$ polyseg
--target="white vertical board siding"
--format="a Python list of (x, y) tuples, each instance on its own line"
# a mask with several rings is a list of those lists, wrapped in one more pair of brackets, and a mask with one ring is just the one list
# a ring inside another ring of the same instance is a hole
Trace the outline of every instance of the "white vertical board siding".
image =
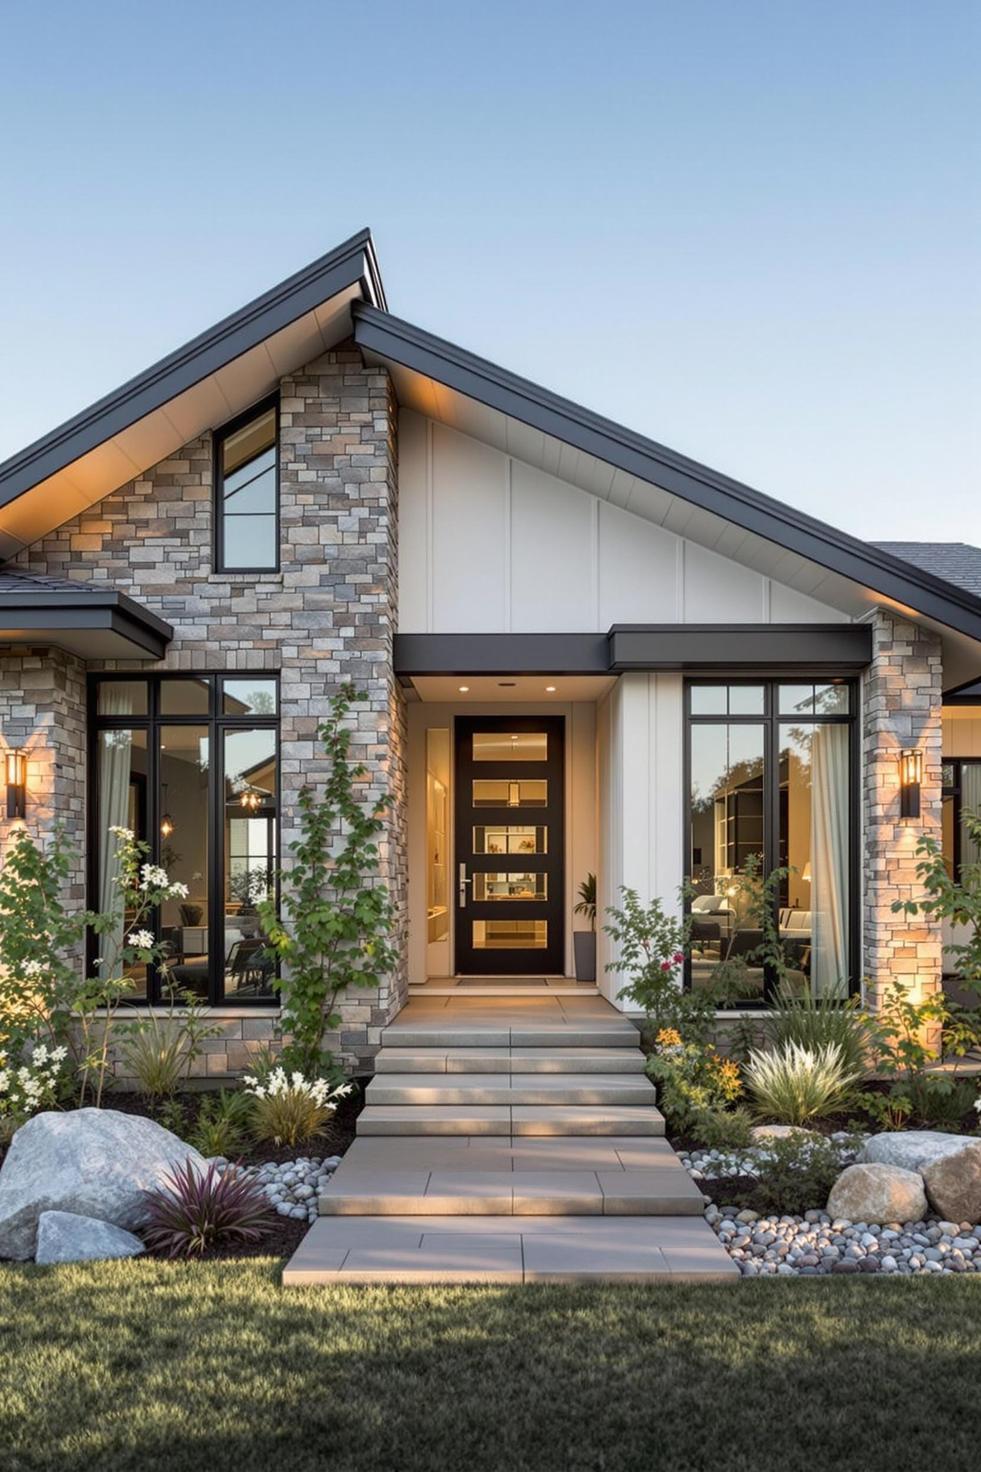
[[(658, 896), (667, 910), (678, 910), (678, 892), (684, 872), (683, 795), (683, 709), (681, 674), (633, 672), (623, 675), (600, 709), (599, 772), (601, 823), (602, 906), (619, 905), (621, 886), (636, 890), (643, 904)], [(629, 1010), (631, 1004), (619, 1002), (617, 992), (624, 979), (613, 972), (600, 981), (608, 998)], [(601, 948), (602, 964), (614, 958), (608, 940)]]
[(508, 533), (506, 456), (477, 442), (433, 422), (431, 434), (431, 535), (427, 540), (431, 550), (432, 609), (433, 629), (459, 632), (497, 632), (505, 629), (505, 550)]
[(848, 622), (847, 615), (769, 578), (657, 522), (664, 494), (651, 486), (646, 496), (635, 485), (630, 494), (637, 511), (618, 505), (619, 484), (614, 474), (603, 495), (595, 495), (504, 452), (409, 410), (401, 410), (399, 450), (400, 510), (400, 630), (420, 633), (606, 631), (612, 623)]
[(966, 757), (981, 758), (981, 713), (977, 716), (947, 714), (943, 717), (942, 728), (942, 751), (944, 758)]

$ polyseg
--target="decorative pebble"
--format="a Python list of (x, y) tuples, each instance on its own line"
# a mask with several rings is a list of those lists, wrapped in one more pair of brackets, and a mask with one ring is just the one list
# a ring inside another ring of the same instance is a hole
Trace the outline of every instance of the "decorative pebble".
[[(318, 1214), (317, 1198), (328, 1182), (341, 1157), (333, 1156), (326, 1159), (319, 1157), (305, 1157), (281, 1163), (265, 1162), (260, 1165), (243, 1167), (242, 1174), (254, 1178), (278, 1214), (296, 1220), (315, 1221)], [(976, 1244), (981, 1252), (981, 1241)]]

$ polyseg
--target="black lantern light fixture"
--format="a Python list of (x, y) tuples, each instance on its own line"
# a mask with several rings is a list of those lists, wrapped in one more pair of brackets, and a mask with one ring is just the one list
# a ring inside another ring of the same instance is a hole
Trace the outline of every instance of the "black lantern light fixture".
[(7, 819), (24, 819), (26, 815), (26, 773), (27, 763), (26, 752), (20, 748), (8, 748), (6, 755)]
[(901, 751), (899, 760), (900, 766), (900, 814), (903, 819), (918, 819), (920, 815), (920, 799), (923, 765), (923, 754), (920, 749), (908, 748)]

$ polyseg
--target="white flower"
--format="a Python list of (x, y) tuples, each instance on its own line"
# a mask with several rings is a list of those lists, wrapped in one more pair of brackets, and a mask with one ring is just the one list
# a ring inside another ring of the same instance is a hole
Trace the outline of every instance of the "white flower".
[(127, 943), (134, 948), (146, 950), (151, 949), (155, 943), (153, 934), (144, 928), (133, 932), (127, 938)]
[(182, 899), (186, 899), (190, 893), (187, 885), (180, 882), (175, 882), (170, 884), (168, 891), (168, 897), (174, 899), (178, 898)]
[(169, 885), (169, 877), (165, 869), (159, 866), (143, 864), (140, 871), (141, 875), (140, 888), (144, 891), (152, 889), (166, 889)]
[(981, 1095), (979, 1095), (975, 1102), (973, 1106), (976, 1112), (981, 1113)]
[(130, 843), (134, 842), (134, 834), (131, 829), (121, 826), (110, 826), (109, 831), (111, 833), (123, 842)]
[(24, 974), (28, 977), (35, 977), (40, 975), (44, 969), (43, 963), (35, 959), (27, 961), (24, 965)]

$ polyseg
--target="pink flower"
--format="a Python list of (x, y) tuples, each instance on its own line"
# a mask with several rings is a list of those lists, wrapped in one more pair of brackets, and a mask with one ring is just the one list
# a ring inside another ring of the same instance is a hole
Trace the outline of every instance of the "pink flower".
[(673, 968), (673, 963), (669, 960), (663, 960), (660, 964), (660, 968), (662, 972), (670, 972)]
[(685, 958), (683, 952), (678, 951), (674, 953), (672, 960), (674, 964), (679, 965), (683, 963)]

